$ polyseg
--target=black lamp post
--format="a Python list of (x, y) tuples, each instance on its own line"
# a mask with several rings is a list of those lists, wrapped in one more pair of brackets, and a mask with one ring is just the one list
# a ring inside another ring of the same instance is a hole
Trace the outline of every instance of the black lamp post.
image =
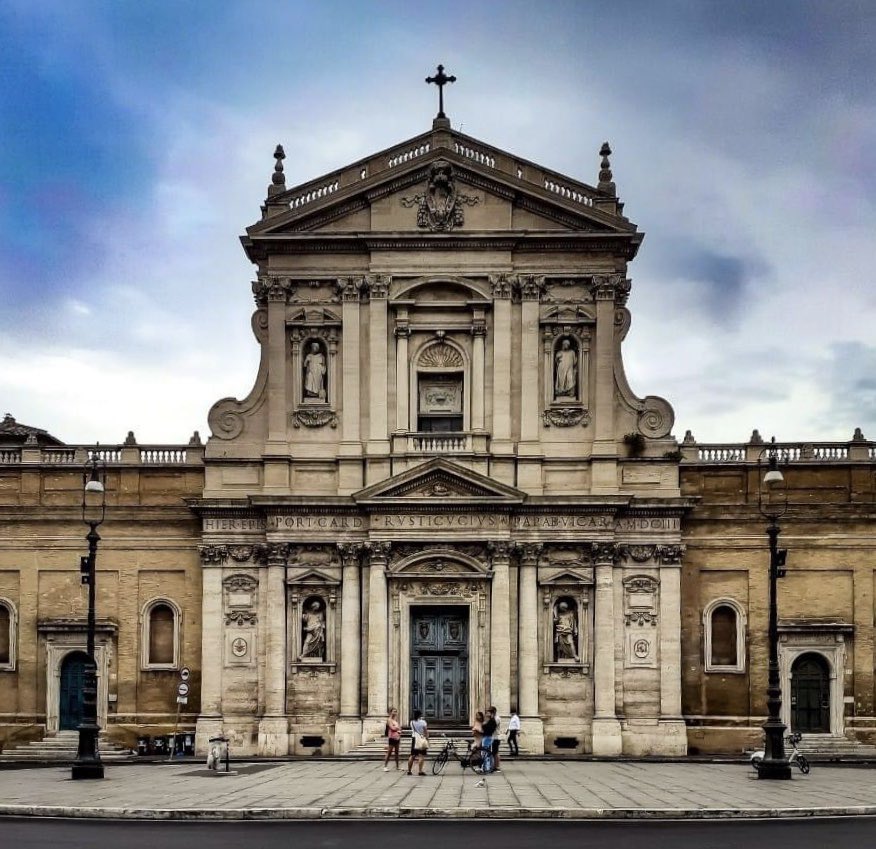
[[(777, 579), (783, 572), (786, 552), (778, 548), (778, 538), (781, 531), (777, 520), (787, 511), (787, 498), (784, 477), (778, 467), (777, 449), (774, 436), (770, 445), (764, 449), (758, 459), (758, 506), (761, 513), (768, 521), (767, 528), (770, 555), (769, 570), (769, 659), (767, 696), (768, 718), (763, 727), (765, 738), (764, 757), (758, 769), (758, 779), (791, 779), (791, 767), (784, 750), (784, 735), (786, 728), (780, 717), (782, 701), (778, 659)], [(766, 455), (768, 465), (766, 473), (761, 479), (762, 462)]]
[(82, 521), (90, 527), (86, 538), (88, 542), (88, 556), (81, 559), (81, 580), (88, 585), (87, 662), (84, 673), (83, 688), (83, 712), (82, 721), (78, 728), (79, 735), (77, 757), (72, 768), (72, 779), (104, 779), (104, 768), (100, 759), (98, 743), (99, 728), (97, 720), (97, 668), (95, 655), (95, 586), (97, 546), (100, 539), (97, 528), (104, 521), (106, 501), (106, 463), (96, 452), (92, 452), (86, 464), (83, 476)]

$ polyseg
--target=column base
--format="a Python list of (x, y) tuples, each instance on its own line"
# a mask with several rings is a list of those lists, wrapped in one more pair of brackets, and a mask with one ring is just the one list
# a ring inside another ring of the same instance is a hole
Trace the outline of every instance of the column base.
[(289, 755), (289, 725), (288, 718), (284, 716), (265, 716), (259, 721), (258, 734), (258, 755), (272, 757)]
[(368, 742), (383, 737), (387, 718), (385, 714), (377, 716), (366, 716), (362, 721), (361, 742)]
[(198, 717), (196, 724), (195, 745), (195, 753), (199, 756), (206, 756), (209, 748), (209, 742), (210, 738), (223, 735), (223, 718), (219, 715), (203, 715)]
[(542, 755), (545, 753), (544, 739), (544, 723), (540, 717), (524, 716), (521, 719), (521, 728), (518, 742), (527, 754)]
[(593, 719), (592, 726), (592, 753), (598, 756), (615, 757), (621, 755), (623, 751), (623, 741), (620, 723), (615, 717)]
[(362, 730), (362, 720), (358, 717), (341, 717), (335, 722), (334, 735), (334, 754), (344, 754), (359, 746), (362, 742), (363, 737)]

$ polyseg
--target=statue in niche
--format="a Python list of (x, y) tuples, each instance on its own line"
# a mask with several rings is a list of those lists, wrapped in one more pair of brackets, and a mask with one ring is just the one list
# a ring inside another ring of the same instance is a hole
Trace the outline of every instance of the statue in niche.
[(577, 648), (578, 640), (578, 626), (576, 606), (566, 599), (562, 599), (556, 605), (554, 611), (554, 632), (555, 662), (568, 660), (580, 662)]
[(313, 341), (309, 345), (310, 349), (303, 361), (304, 377), (304, 389), (303, 394), (305, 400), (312, 400), (325, 401), (327, 396), (325, 383), (327, 370), (325, 355), (319, 342)]
[(579, 396), (577, 390), (578, 378), (578, 356), (574, 340), (570, 337), (563, 337), (555, 354), (555, 364), (554, 395), (556, 399), (575, 399)]
[(316, 598), (306, 603), (302, 618), (302, 633), (303, 641), (299, 659), (304, 660), (325, 660), (326, 630), (325, 614), (322, 602)]

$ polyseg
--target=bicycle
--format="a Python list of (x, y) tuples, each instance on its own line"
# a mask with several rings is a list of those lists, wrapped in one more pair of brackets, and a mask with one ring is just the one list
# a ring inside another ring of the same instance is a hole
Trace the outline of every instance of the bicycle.
[(491, 753), (478, 747), (474, 747), (472, 741), (468, 741), (466, 751), (460, 755), (457, 746), (457, 742), (452, 739), (446, 739), (444, 746), (435, 756), (432, 762), (432, 775), (439, 775), (446, 765), (452, 755), (460, 764), (464, 772), (466, 768), (471, 768), (473, 772), (480, 774), (488, 774), (494, 770), (494, 761)]
[[(788, 758), (789, 764), (796, 764), (800, 770), (802, 774), (809, 774), (811, 768), (807, 758), (799, 751), (797, 745), (802, 739), (802, 734), (797, 731), (785, 737), (785, 741), (792, 747), (792, 751)], [(755, 752), (749, 757), (753, 768), (757, 771), (759, 771), (764, 758), (764, 751), (760, 750)]]

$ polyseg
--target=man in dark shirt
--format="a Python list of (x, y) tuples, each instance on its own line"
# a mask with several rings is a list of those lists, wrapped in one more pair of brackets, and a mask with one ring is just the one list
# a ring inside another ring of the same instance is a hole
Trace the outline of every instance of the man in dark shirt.
[(498, 723), (496, 719), (496, 708), (491, 706), (487, 712), (487, 718), (483, 725), (483, 729), (484, 737), (482, 743), (482, 749), (489, 751), (493, 754), (494, 771), (498, 768), (498, 764), (495, 754), (498, 747), (498, 740), (495, 736), (498, 732)]

